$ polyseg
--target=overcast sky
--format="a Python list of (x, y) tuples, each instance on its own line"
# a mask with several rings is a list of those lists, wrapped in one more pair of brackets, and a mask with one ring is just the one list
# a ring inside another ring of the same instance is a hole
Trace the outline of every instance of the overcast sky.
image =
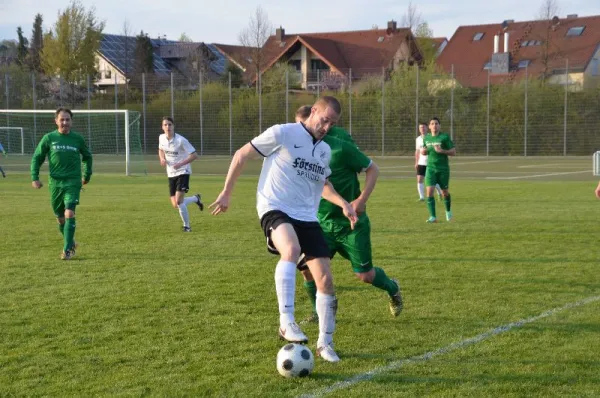
[[(195, 41), (228, 44), (239, 44), (238, 37), (240, 31), (248, 25), (249, 19), (259, 5), (266, 11), (269, 20), (274, 27), (282, 26), (287, 33), (327, 32), (370, 29), (375, 25), (385, 29), (390, 19), (400, 22), (408, 7), (408, 0), (304, 0), (300, 1), (280, 0), (266, 0), (259, 2), (248, 0), (104, 0), (100, 1), (79, 0), (87, 10), (94, 6), (97, 17), (105, 23), (104, 33), (123, 34), (123, 22), (127, 21), (134, 35), (142, 30), (152, 37), (166, 35), (168, 39), (177, 40), (183, 32)], [(449, 40), (458, 26), (492, 23), (499, 23), (506, 19), (518, 21), (536, 19), (543, 0), (500, 0), (491, 2), (478, 0), (464, 0), (458, 1), (414, 0), (413, 4), (432, 30), (435, 37), (446, 36)], [(30, 39), (35, 14), (42, 13), (44, 30), (52, 28), (57, 19), (58, 12), (68, 6), (70, 0), (0, 0), (0, 39), (17, 39), (16, 30), (19, 25)], [(581, 16), (600, 15), (600, 0), (557, 0), (560, 18), (570, 14), (577, 14)]]

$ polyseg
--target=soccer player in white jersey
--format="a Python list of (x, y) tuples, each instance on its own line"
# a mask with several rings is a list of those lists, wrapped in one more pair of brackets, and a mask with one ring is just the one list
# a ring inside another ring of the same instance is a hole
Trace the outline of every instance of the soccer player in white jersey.
[(170, 200), (173, 207), (178, 210), (183, 223), (182, 232), (191, 232), (189, 216), (187, 205), (192, 203), (196, 203), (201, 211), (204, 207), (199, 193), (189, 197), (184, 197), (189, 190), (189, 179), (191, 172), (191, 164), (198, 156), (195, 149), (186, 138), (174, 132), (174, 120), (170, 117), (163, 117), (162, 124), (163, 133), (159, 137), (159, 143), (158, 152), (161, 166), (166, 167), (169, 182)]
[[(419, 122), (419, 135), (416, 139), (415, 162), (415, 168), (417, 175), (417, 185), (419, 197), (419, 201), (425, 201), (425, 189), (424, 180), (426, 172), (427, 164), (427, 155), (421, 155), (421, 149), (424, 145), (423, 139), (427, 135), (428, 131), (428, 127), (427, 123)], [(438, 183), (436, 186), (436, 190), (438, 194), (438, 197), (441, 197), (441, 190)]]
[(328, 131), (339, 119), (342, 107), (334, 97), (321, 97), (313, 106), (310, 115), (304, 123), (292, 123), (272, 126), (238, 150), (233, 157), (222, 192), (211, 206), (213, 216), (227, 211), (234, 186), (247, 160), (253, 158), (264, 157), (257, 192), (257, 209), (263, 231), (267, 239), (267, 248), (271, 253), (281, 255), (275, 270), (275, 281), (280, 317), (279, 336), (290, 342), (305, 343), (308, 339), (295, 321), (294, 312), (296, 262), (301, 253), (305, 254), (308, 266), (315, 279), (317, 287), (316, 308), (319, 319), (319, 336), (317, 342), (317, 355), (330, 362), (336, 362), (340, 360), (333, 348), (333, 336), (337, 304), (330, 267), (329, 250), (317, 218), (317, 211), (321, 196), (342, 208), (345, 216), (349, 218), (352, 228), (357, 220), (356, 211), (333, 188), (326, 179), (331, 173), (329, 166), (331, 149), (322, 139)]

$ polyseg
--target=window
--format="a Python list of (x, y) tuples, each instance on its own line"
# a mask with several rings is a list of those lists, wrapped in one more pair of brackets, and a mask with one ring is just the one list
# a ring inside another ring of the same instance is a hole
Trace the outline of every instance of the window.
[(520, 62), (519, 60), (518, 68), (525, 68), (529, 65), (531, 61), (529, 60), (521, 60)]
[(521, 44), (521, 47), (525, 47), (529, 45), (530, 41), (525, 40), (525, 42), (524, 40)]
[(591, 75), (594, 76), (599, 76), (600, 74), (600, 59), (594, 58), (591, 62)]
[(576, 26), (578, 27), (573, 27), (569, 28), (568, 32), (567, 32), (566, 36), (580, 36), (583, 32), (585, 30), (585, 26)]
[(377, 41), (380, 43), (382, 43), (384, 41), (385, 37), (381, 36), (382, 37), (378, 37)]
[(484, 65), (483, 69), (485, 70), (489, 70), (492, 68), (492, 64), (491, 61), (489, 61)]
[(301, 69), (301, 61), (299, 60), (290, 60), (288, 64), (294, 67), (296, 71), (300, 71)]
[(311, 59), (311, 70), (315, 71), (316, 70), (329, 70), (329, 66), (326, 63), (319, 59)]
[(105, 70), (104, 72), (104, 76), (106, 79), (110, 79), (111, 77), (111, 70)]
[(483, 38), (484, 34), (483, 32), (480, 32), (476, 33), (473, 37), (473, 41), (479, 41)]

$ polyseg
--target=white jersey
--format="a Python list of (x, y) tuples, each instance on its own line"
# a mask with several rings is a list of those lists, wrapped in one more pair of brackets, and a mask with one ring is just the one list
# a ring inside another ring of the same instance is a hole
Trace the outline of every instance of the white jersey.
[[(426, 155), (422, 155), (419, 151), (418, 165), (425, 166), (427, 166), (427, 160), (428, 156)], [(419, 150), (424, 147), (423, 141), (423, 137), (424, 136), (420, 135), (416, 138), (416, 150)]]
[(323, 188), (326, 180), (331, 173), (329, 166), (331, 155), (330, 145), (322, 141), (315, 141), (312, 136), (300, 122), (278, 125), (274, 125), (252, 140), (251, 144), (264, 158), (257, 191), (257, 211), (260, 219), (267, 211), (278, 210), (283, 212), (293, 219), (304, 221), (318, 221), (317, 214)]
[(159, 136), (159, 149), (164, 152), (167, 165), (166, 169), (168, 177), (173, 177), (185, 174), (191, 174), (191, 163), (177, 169), (173, 168), (173, 165), (187, 158), (191, 154), (196, 152), (195, 148), (193, 147), (185, 137), (175, 133), (170, 141), (167, 137), (164, 133)]

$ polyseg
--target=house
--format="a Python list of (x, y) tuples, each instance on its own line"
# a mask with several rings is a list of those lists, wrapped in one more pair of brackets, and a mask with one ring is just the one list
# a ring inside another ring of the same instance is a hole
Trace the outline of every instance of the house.
[[(371, 74), (380, 74), (384, 71), (388, 72), (395, 69), (402, 63), (412, 64), (421, 62), (422, 57), (414, 37), (409, 28), (398, 28), (395, 21), (389, 21), (386, 29), (376, 29), (342, 32), (320, 33), (287, 34), (282, 27), (276, 29), (275, 35), (270, 36), (262, 48), (264, 63), (260, 70), (262, 74), (280, 63), (286, 63), (293, 66), (300, 73), (301, 86), (305, 89), (327, 88), (338, 89), (351, 73), (352, 79)], [(251, 70), (247, 72), (252, 74), (251, 81), (256, 81), (256, 74)]]
[(251, 68), (253, 61), (251, 57), (251, 53), (248, 47), (233, 45), (219, 44), (215, 43), (214, 46), (226, 59), (226, 62), (230, 62), (241, 70), (242, 72), (247, 73)]
[(554, 17), (550, 20), (540, 20), (520, 22), (509, 20), (497, 24), (460, 26), (456, 31), (437, 60), (437, 64), (446, 72), (453, 75), (460, 85), (471, 87), (486, 87), (489, 73), (490, 84), (498, 84), (519, 81), (527, 76), (531, 78), (545, 78), (549, 83), (568, 84), (571, 90), (579, 90), (591, 86), (598, 86), (600, 73), (600, 16), (579, 17), (575, 15), (569, 15), (565, 18)]
[[(153, 47), (153, 58), (154, 76), (167, 78), (173, 73), (179, 78), (183, 77), (192, 82), (197, 82), (202, 71), (208, 80), (214, 80), (224, 73), (226, 60), (220, 51), (212, 44), (173, 41), (162, 38), (157, 39), (150, 39)], [(100, 88), (114, 86), (115, 82), (120, 85), (131, 79), (134, 75), (139, 74), (135, 70), (135, 59), (136, 37), (119, 35), (104, 34), (96, 56), (97, 62), (98, 74), (95, 84)]]

